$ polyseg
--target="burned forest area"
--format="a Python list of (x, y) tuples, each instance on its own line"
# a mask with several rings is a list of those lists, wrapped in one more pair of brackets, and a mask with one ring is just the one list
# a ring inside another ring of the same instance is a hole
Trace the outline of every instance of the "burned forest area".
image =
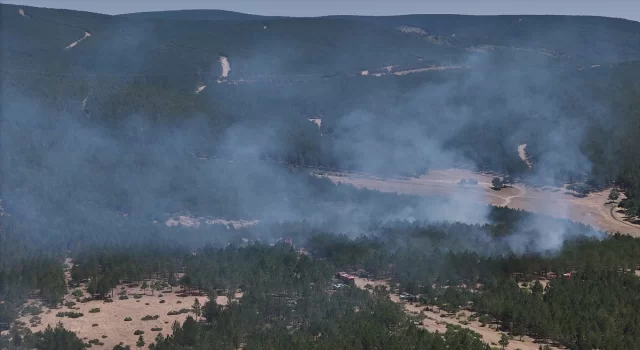
[(445, 15), (284, 17), (209, 10), (146, 12), (118, 15), (0, 4), (0, 337), (0, 349), (74, 350), (79, 349), (377, 349), (532, 349), (638, 349), (640, 285), (640, 22), (589, 16), (479, 16)]

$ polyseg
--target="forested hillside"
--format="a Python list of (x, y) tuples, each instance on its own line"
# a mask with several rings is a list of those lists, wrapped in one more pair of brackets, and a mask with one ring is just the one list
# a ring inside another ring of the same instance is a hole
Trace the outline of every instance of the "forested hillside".
[[(585, 181), (596, 188), (617, 181), (627, 189), (629, 214), (637, 214), (638, 170), (636, 104), (638, 93), (638, 45), (640, 25), (631, 21), (593, 17), (533, 16), (455, 16), (421, 15), (386, 17), (265, 18), (232, 13), (199, 11), (153, 13), (112, 16), (71, 11), (2, 5), (2, 82), (4, 130), (12, 130), (10, 120), (37, 107), (40, 112), (103, 127), (117, 142), (131, 132), (131, 120), (150, 121), (154, 126), (182, 130), (197, 128), (201, 142), (189, 141), (192, 151), (228, 158), (217, 140), (235, 138), (234, 130), (242, 127), (245, 138), (260, 141), (250, 146), (265, 157), (300, 165), (377, 173), (413, 175), (431, 167), (464, 165), (482, 169), (525, 175), (536, 181)], [(536, 168), (529, 172), (514, 150), (520, 143), (527, 143), (527, 153)], [(225, 72), (219, 57), (227, 57), (230, 70)], [(322, 118), (320, 129), (307, 120), (311, 118)], [(22, 164), (7, 164), (4, 168), (20, 168)]]
[[(472, 332), (451, 328), (444, 336), (419, 330), (383, 290), (331, 289), (335, 272), (363, 270), (405, 292), (421, 295), (421, 302), (454, 312), (465, 308), (514, 336), (526, 335), (575, 348), (632, 348), (638, 333), (635, 313), (638, 260), (638, 239), (605, 234), (583, 224), (478, 204), (476, 195), (462, 186), (447, 196), (425, 198), (357, 189), (316, 176), (327, 170), (388, 176), (418, 176), (432, 169), (461, 167), (507, 176), (530, 185), (575, 183), (589, 190), (616, 185), (627, 194), (621, 204), (631, 218), (640, 216), (640, 23), (599, 17), (417, 15), (389, 17), (354, 17), (288, 18), (201, 11), (107, 15), (1, 4), (0, 9), (0, 279), (0, 329), (29, 311), (20, 306), (30, 296), (56, 306), (70, 287), (85, 283), (91, 298), (102, 300), (125, 281), (159, 280), (214, 295), (220, 290), (243, 290), (242, 302), (225, 307), (211, 303), (202, 306), (202, 323), (192, 318), (152, 341), (157, 349), (204, 348), (212, 344), (224, 349), (373, 348), (488, 349)], [(85, 347), (79, 338), (59, 327), (34, 334), (15, 325), (9, 335), (0, 337), (0, 347), (49, 349)], [(75, 262), (67, 282), (61, 265), (66, 257)], [(304, 252), (276, 243), (286, 236)], [(520, 158), (517, 147), (526, 144), (527, 163)], [(569, 280), (555, 279), (566, 272), (575, 276)], [(171, 226), (181, 220), (198, 224)], [(534, 282), (545, 279), (546, 289)]]
[[(444, 336), (417, 330), (397, 306), (387, 299), (389, 291), (377, 289), (370, 293), (353, 288), (332, 290), (332, 275), (341, 270), (359, 271), (373, 279), (390, 279), (393, 289), (419, 295), (421, 302), (451, 312), (470, 310), (485, 323), (496, 323), (515, 337), (526, 335), (541, 339), (553, 339), (568, 347), (587, 349), (614, 344), (621, 349), (633, 348), (637, 328), (633, 307), (639, 279), (632, 273), (639, 268), (639, 240), (621, 235), (602, 240), (583, 236), (589, 230), (579, 225), (566, 226), (577, 235), (566, 242), (553, 254), (532, 251), (514, 254), (509, 241), (535, 239), (535, 232), (517, 233), (516, 229), (530, 214), (498, 208), (493, 214), (496, 224), (482, 227), (457, 223), (443, 224), (398, 222), (370, 227), (370, 234), (353, 238), (315, 229), (304, 222), (252, 228), (253, 233), (280, 235), (293, 234), (294, 245), (305, 248), (304, 255), (287, 244), (266, 245), (265, 241), (240, 242), (223, 248), (211, 245), (193, 250), (157, 239), (155, 244), (99, 245), (70, 253), (74, 262), (69, 287), (89, 279), (88, 296), (103, 301), (125, 281), (132, 283), (158, 278), (186, 290), (199, 290), (214, 296), (236, 288), (244, 292), (240, 302), (227, 307), (211, 302), (201, 306), (201, 315), (207, 322), (197, 322), (190, 316), (184, 324), (173, 326), (167, 336), (146, 339), (160, 348), (194, 348), (214, 344), (222, 348), (239, 347), (268, 349), (309, 347), (321, 349), (332, 347), (365, 349), (372, 344), (395, 348), (421, 345), (433, 349), (487, 349), (472, 332), (450, 328)], [(47, 336), (15, 330), (27, 345)], [(4, 298), (11, 298), (7, 291), (22, 285), (18, 280), (7, 279), (1, 291)], [(61, 277), (61, 270), (43, 273), (44, 278)], [(554, 278), (571, 272), (571, 279)], [(30, 276), (28, 265), (23, 265), (25, 276)], [(39, 266), (59, 267), (60, 262)], [(5, 344), (9, 346), (9, 338), (0, 338)], [(1, 321), (14, 316), (7, 313)], [(236, 232), (251, 237), (250, 232)]]

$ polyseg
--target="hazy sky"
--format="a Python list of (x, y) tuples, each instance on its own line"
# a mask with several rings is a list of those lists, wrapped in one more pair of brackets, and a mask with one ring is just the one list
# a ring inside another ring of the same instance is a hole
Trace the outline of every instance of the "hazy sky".
[(548, 14), (593, 15), (625, 18), (640, 21), (640, 0), (0, 0), (0, 3), (8, 3), (44, 7), (65, 8), (112, 14), (151, 11), (185, 9), (221, 9), (255, 14), (293, 16), (318, 16), (336, 14), (385, 15), (417, 13), (493, 14)]

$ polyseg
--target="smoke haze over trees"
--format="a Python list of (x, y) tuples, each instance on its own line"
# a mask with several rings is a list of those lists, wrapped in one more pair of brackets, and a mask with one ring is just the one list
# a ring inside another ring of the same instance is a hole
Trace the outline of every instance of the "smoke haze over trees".
[[(220, 288), (240, 288), (247, 293), (241, 304), (223, 310), (212, 304), (202, 306), (207, 326), (191, 320), (173, 328), (171, 337), (155, 340), (158, 349), (210, 344), (272, 348), (284, 341), (293, 348), (332, 348), (365, 344), (400, 348), (409, 343), (437, 349), (462, 344), (473, 350), (487, 348), (470, 334), (453, 330), (441, 337), (418, 331), (385, 295), (349, 289), (329, 299), (324, 290), (335, 270), (367, 270), (456, 310), (468, 302), (506, 327), (581, 348), (629, 345), (637, 331), (629, 312), (635, 301), (637, 258), (637, 239), (611, 237), (582, 224), (481, 204), (463, 185), (446, 198), (388, 194), (335, 184), (308, 171), (315, 169), (393, 176), (417, 176), (436, 168), (465, 167), (536, 185), (572, 183), (578, 193), (617, 184), (627, 197), (621, 204), (629, 217), (640, 216), (640, 143), (638, 121), (640, 86), (640, 23), (597, 17), (534, 16), (439, 16), (272, 18), (220, 12), (140, 14), (122, 16), (0, 5), (0, 215), (0, 324), (14, 321), (26, 296), (35, 290), (47, 302), (56, 304), (67, 291), (60, 262), (69, 254), (81, 264), (73, 270), (75, 280), (91, 279), (100, 298), (125, 278), (144, 279), (154, 273), (168, 276), (185, 269), (193, 287), (211, 293)], [(577, 280), (552, 282), (545, 294), (521, 292), (516, 282), (539, 277), (545, 272), (575, 272)], [(233, 230), (221, 224), (171, 228), (166, 221), (179, 215), (201, 219), (259, 220), (260, 224)], [(309, 260), (284, 247), (266, 244), (286, 236), (324, 260)], [(568, 294), (601, 300), (608, 306), (592, 310), (571, 304)], [(56, 328), (24, 340), (30, 346), (67, 332)], [(486, 285), (478, 296), (456, 289), (461, 283)], [(281, 292), (300, 302), (300, 310), (269, 296)], [(434, 283), (453, 287), (446, 297), (428, 289)], [(525, 143), (530, 169), (515, 150)], [(237, 250), (242, 238), (263, 243)], [(584, 310), (583, 321), (563, 322)], [(599, 329), (596, 320), (614, 320)], [(522, 307), (537, 304), (536, 313)], [(254, 312), (274, 311), (263, 318)], [(220, 65), (227, 57), (230, 71)], [(382, 315), (368, 321), (366, 314)], [(356, 306), (361, 312), (343, 311)]]

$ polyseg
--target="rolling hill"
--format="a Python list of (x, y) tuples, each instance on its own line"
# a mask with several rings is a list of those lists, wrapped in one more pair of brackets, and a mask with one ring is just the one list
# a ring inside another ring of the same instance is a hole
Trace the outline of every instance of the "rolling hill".
[[(5, 190), (13, 191), (25, 184), (53, 146), (73, 144), (74, 132), (63, 132), (62, 121), (72, 123), (68, 128), (97, 129), (115, 143), (114, 149), (141, 150), (140, 157), (160, 161), (160, 155), (145, 153), (151, 143), (169, 139), (189, 140), (178, 148), (187, 153), (202, 152), (227, 158), (242, 139), (253, 157), (298, 165), (387, 174), (416, 175), (431, 167), (464, 165), (483, 170), (514, 174), (537, 181), (585, 181), (598, 188), (616, 181), (626, 186), (631, 203), (639, 190), (637, 119), (640, 70), (640, 22), (598, 17), (417, 15), (385, 17), (334, 16), (313, 18), (264, 17), (219, 11), (176, 11), (109, 16), (100, 14), (9, 5), (0, 5), (2, 62), (3, 164), (25, 171), (5, 175)], [(536, 167), (530, 171), (515, 152), (520, 143), (527, 143), (527, 153)], [(123, 174), (136, 164), (154, 166), (132, 160), (124, 165)], [(110, 202), (128, 201), (128, 190)], [(87, 155), (100, 169), (99, 153)], [(108, 192), (119, 184), (103, 179)], [(58, 154), (61, 164), (74, 161), (63, 154)], [(322, 120), (319, 127), (308, 119)]]

